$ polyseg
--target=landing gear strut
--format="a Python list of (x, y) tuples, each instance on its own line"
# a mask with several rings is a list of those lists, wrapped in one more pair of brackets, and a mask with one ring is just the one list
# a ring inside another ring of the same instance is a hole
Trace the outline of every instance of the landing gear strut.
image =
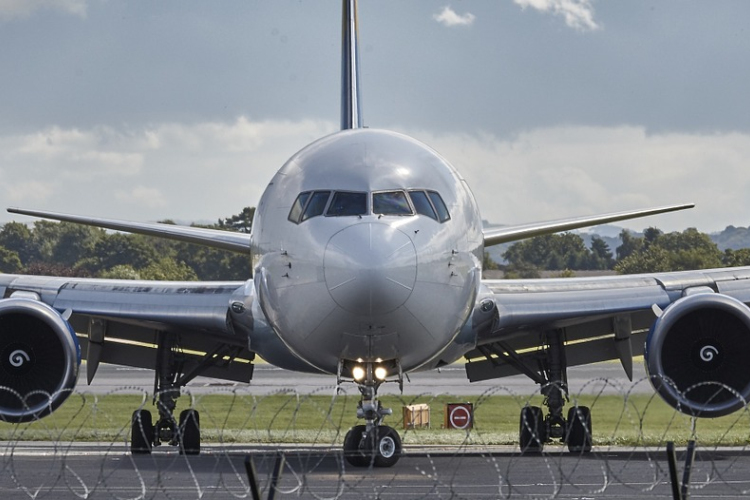
[[(356, 467), (391, 467), (397, 463), (401, 455), (402, 445), (400, 437), (397, 431), (389, 426), (381, 425), (384, 418), (392, 413), (391, 409), (383, 407), (377, 396), (377, 390), (385, 378), (376, 376), (376, 368), (371, 362), (353, 368), (355, 381), (362, 396), (357, 409), (357, 417), (365, 420), (365, 425), (356, 425), (348, 431), (344, 440), (344, 457), (349, 464)], [(363, 371), (357, 373), (358, 369)]]
[(521, 452), (541, 452), (545, 443), (550, 442), (554, 439), (559, 439), (566, 444), (571, 452), (584, 453), (590, 452), (592, 447), (592, 424), (590, 409), (584, 406), (575, 406), (568, 409), (567, 418), (563, 417), (563, 407), (568, 399), (568, 392), (563, 333), (560, 329), (545, 332), (545, 356), (540, 364), (542, 375), (534, 379), (541, 385), (541, 392), (544, 397), (544, 404), (549, 409), (545, 418), (541, 407), (527, 406), (521, 410), (519, 440)]
[(174, 335), (159, 331), (157, 341), (157, 358), (154, 389), (154, 403), (158, 408), (159, 419), (153, 424), (150, 410), (138, 409), (133, 413), (131, 423), (131, 453), (136, 454), (149, 454), (154, 446), (158, 446), (164, 443), (175, 446), (179, 446), (180, 454), (195, 455), (200, 454), (200, 418), (197, 410), (189, 409), (182, 411), (179, 416), (179, 421), (175, 419), (174, 414), (177, 399), (180, 395), (180, 390), (192, 377), (182, 376), (184, 360), (176, 344)]

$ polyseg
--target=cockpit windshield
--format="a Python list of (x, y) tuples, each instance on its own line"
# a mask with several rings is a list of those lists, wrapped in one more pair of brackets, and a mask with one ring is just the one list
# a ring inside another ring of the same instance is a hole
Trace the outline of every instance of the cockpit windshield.
[[(292, 206), (288, 218), (292, 222), (298, 224), (316, 216), (323, 215), (327, 217), (362, 216), (371, 213), (376, 215), (397, 216), (423, 215), (442, 223), (450, 219), (448, 209), (439, 193), (433, 191), (416, 189), (407, 191), (400, 190), (380, 191), (369, 194), (365, 192), (335, 191), (324, 190), (312, 191), (306, 191), (299, 194)], [(368, 200), (371, 196), (371, 208), (368, 212)]]
[(372, 194), (373, 204), (372, 210), (373, 214), (392, 215), (412, 215), (413, 213), (412, 209), (407, 200), (406, 195), (403, 191), (389, 191), (387, 192), (377, 192)]
[(361, 192), (335, 192), (333, 198), (332, 202), (326, 213), (326, 216), (352, 216), (365, 215), (367, 212), (367, 193)]
[(330, 191), (314, 191), (312, 194), (302, 216), (302, 221), (323, 214), (330, 195)]

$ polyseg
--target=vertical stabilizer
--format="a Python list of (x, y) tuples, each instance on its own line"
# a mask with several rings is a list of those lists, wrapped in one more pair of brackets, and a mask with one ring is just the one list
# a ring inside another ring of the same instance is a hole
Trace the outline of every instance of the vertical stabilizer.
[(342, 80), (341, 97), (341, 129), (362, 128), (359, 93), (359, 66), (358, 43), (357, 10), (357, 0), (343, 0), (342, 15), (342, 71), (341, 76)]

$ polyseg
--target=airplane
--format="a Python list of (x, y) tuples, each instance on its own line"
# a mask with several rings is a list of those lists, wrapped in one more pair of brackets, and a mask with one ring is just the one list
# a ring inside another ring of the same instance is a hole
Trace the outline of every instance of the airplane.
[(143, 223), (13, 208), (9, 212), (179, 240), (251, 255), (253, 276), (245, 282), (167, 282), (0, 275), (0, 419), (18, 423), (39, 419), (55, 411), (75, 388), (82, 357), (86, 359), (86, 378), (90, 384), (102, 362), (155, 370), (154, 398), (158, 419), (143, 407), (132, 414), (130, 447), (133, 454), (147, 454), (162, 443), (177, 446), (181, 454), (200, 454), (200, 416), (193, 408), (174, 415), (181, 388), (198, 375), (251, 382), (255, 354), (279, 368), (335, 376), (338, 384), (355, 383), (361, 395), (356, 414), (363, 423), (348, 430), (342, 446), (347, 462), (355, 467), (394, 466), (402, 454), (401, 436), (383, 422), (392, 411), (381, 404), (377, 391), (384, 382), (403, 383), (408, 372), (435, 369), (463, 359), (469, 382), (523, 374), (541, 386), (545, 407), (525, 406), (520, 414), (519, 443), (522, 452), (537, 452), (556, 439), (578, 454), (592, 451), (592, 415), (588, 407), (574, 405), (564, 412), (569, 393), (565, 370), (571, 366), (617, 359), (632, 380), (633, 356), (643, 355), (655, 389), (667, 403), (685, 414), (706, 417), (725, 415), (743, 407), (750, 396), (750, 370), (745, 369), (750, 340), (750, 267), (591, 278), (529, 280), (482, 280), (483, 251), (490, 246), (546, 234), (691, 208), (691, 203), (487, 229), (483, 229), (479, 208), (466, 182), (449, 162), (428, 146), (397, 132), (364, 127), (361, 111), (356, 0), (342, 0), (341, 130), (315, 141), (292, 156), (272, 178), (259, 201), (250, 234), (154, 223)]

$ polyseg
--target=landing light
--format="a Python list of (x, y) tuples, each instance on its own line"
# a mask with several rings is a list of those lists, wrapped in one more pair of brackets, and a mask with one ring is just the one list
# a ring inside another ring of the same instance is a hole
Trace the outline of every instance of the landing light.
[(352, 373), (353, 377), (356, 381), (360, 381), (364, 379), (366, 374), (365, 370), (363, 367), (359, 366), (354, 366), (352, 369)]
[(380, 366), (379, 366), (375, 368), (375, 373), (374, 371), (375, 377), (379, 380), (384, 380), (387, 376), (387, 371), (384, 367)]

